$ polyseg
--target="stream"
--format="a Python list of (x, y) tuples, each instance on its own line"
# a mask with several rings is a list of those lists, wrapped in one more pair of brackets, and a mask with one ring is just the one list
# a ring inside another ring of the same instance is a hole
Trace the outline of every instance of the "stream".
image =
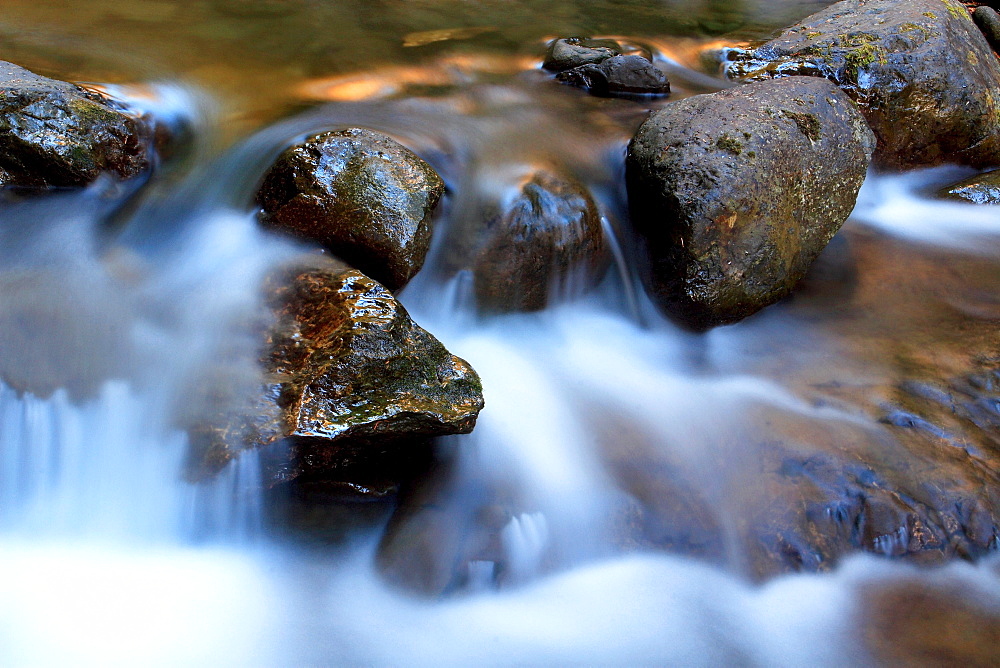
[[(96, 84), (183, 129), (187, 143), (142, 186), (99, 181), (84, 190), (0, 202), (0, 472), (0, 661), (3, 665), (260, 666), (301, 665), (641, 665), (851, 666), (872, 664), (875, 593), (895, 588), (976, 592), (975, 607), (995, 616), (1000, 604), (1000, 573), (993, 558), (923, 565), (899, 558), (905, 547), (893, 533), (864, 534), (865, 550), (824, 561), (779, 526), (795, 503), (788, 462), (881, 462), (896, 486), (925, 480), (884, 415), (901, 383), (962, 375), (971, 350), (993, 351), (1000, 304), (1000, 217), (993, 208), (933, 200), (928, 193), (974, 172), (956, 167), (867, 176), (854, 213), (791, 297), (738, 324), (694, 335), (666, 320), (644, 294), (630, 237), (623, 178), (625, 145), (651, 108), (730, 85), (707, 71), (698, 54), (718, 41), (757, 39), (822, 7), (822, 2), (595, 0), (544, 2), (240, 0), (6, 0), (0, 22), (6, 58), (46, 76)], [(285, 146), (317, 132), (356, 124), (391, 134), (432, 164), (447, 184), (427, 265), (399, 296), (414, 319), (481, 374), (486, 404), (473, 434), (438, 439), (439, 466), (409, 491), (437, 514), (414, 513), (418, 546), (376, 557), (397, 501), (287, 498), (259, 492), (259, 462), (247, 453), (210, 481), (192, 485), (183, 478), (187, 441), (176, 420), (198, 402), (205, 375), (225, 360), (236, 378), (250, 378), (258, 342), (247, 325), (263, 310), (258, 287), (272, 268), (309, 250), (257, 227), (252, 201), (260, 177)], [(615, 261), (598, 287), (569, 286), (540, 313), (484, 316), (471, 305), (470, 277), (448, 260), (483, 197), (503, 200), (538, 165), (555, 165), (587, 184), (600, 206)], [(622, 37), (651, 48), (674, 90), (666, 102), (602, 99), (556, 83), (538, 67), (547, 38), (581, 33)], [(476, 544), (476, 527), (499, 506), (506, 512), (489, 549)], [(430, 597), (415, 583), (444, 583)]]

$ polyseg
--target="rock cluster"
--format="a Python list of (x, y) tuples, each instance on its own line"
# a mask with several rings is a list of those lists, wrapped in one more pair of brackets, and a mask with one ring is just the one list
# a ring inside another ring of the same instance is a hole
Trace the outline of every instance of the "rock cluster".
[(592, 94), (600, 96), (643, 96), (660, 97), (669, 94), (670, 86), (666, 76), (646, 55), (627, 55), (619, 43), (612, 40), (580, 38), (566, 38), (552, 41), (543, 64), (544, 69), (557, 72), (556, 78), (562, 82), (588, 89)]

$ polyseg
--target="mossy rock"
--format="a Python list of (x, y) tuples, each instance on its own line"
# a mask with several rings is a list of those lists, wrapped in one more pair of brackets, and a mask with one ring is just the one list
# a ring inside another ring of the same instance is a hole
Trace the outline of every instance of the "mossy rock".
[(870, 161), (875, 138), (847, 95), (825, 80), (808, 77), (790, 77), (688, 98), (657, 111), (641, 126), (629, 146), (625, 167), (632, 221), (645, 240), (648, 257), (646, 282), (654, 298), (667, 313), (696, 331), (737, 321), (786, 296), (850, 214)]
[(882, 168), (898, 169), (952, 162), (980, 167), (1000, 165), (1000, 64), (963, 4), (952, 0), (843, 0), (785, 30), (778, 37), (751, 51), (735, 52), (735, 61), (728, 64), (729, 75), (747, 82), (797, 75), (826, 77), (842, 88), (857, 104), (878, 138), (875, 163)]
[(69, 83), (42, 77), (13, 64), (0, 61), (0, 185), (25, 189), (83, 187), (105, 173), (123, 180), (143, 174), (151, 165), (153, 146), (153, 130), (150, 123), (109, 98)]

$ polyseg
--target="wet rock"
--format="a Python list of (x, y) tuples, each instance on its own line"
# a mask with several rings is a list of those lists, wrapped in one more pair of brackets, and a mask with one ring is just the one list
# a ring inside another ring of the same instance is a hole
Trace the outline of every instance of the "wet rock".
[(84, 186), (105, 173), (124, 180), (145, 172), (150, 167), (153, 133), (147, 122), (118, 103), (102, 95), (68, 83), (40, 76), (15, 65), (0, 61), (0, 185), (31, 189)]
[(544, 308), (552, 295), (576, 281), (583, 286), (591, 285), (602, 276), (609, 262), (599, 210), (584, 185), (572, 179), (544, 169), (533, 173), (511, 200), (494, 203), (484, 214), (485, 225), (473, 265), (475, 293), (479, 307), (493, 311), (530, 311)]
[(991, 47), (996, 51), (1000, 51), (1000, 16), (995, 9), (985, 6), (981, 6), (976, 8), (973, 14), (973, 18), (976, 24), (982, 31)]
[(318, 242), (341, 259), (395, 291), (401, 289), (421, 268), (430, 245), (432, 213), (444, 191), (444, 182), (427, 163), (393, 139), (366, 129), (351, 128), (321, 134), (287, 150), (279, 157), (262, 182), (257, 199), (264, 212), (262, 221), (267, 226)]
[(560, 72), (589, 64), (597, 64), (611, 57), (623, 54), (622, 47), (618, 42), (608, 39), (595, 39), (576, 37), (553, 40), (550, 44), (543, 63), (544, 68), (551, 71)]
[(561, 72), (557, 75), (557, 79), (562, 82), (589, 89), (591, 93), (600, 96), (627, 96), (631, 95), (662, 96), (669, 94), (670, 90), (669, 82), (663, 72), (648, 60), (640, 56), (630, 55), (610, 57), (596, 64), (589, 64)]
[(951, 162), (987, 167), (1000, 162), (1000, 63), (971, 19), (966, 7), (955, 0), (886, 0), (879, 2), (843, 0), (785, 30), (779, 37), (739, 57), (729, 68), (730, 75), (753, 81), (797, 75), (826, 77), (845, 90), (858, 105), (879, 140), (874, 162), (884, 168), (905, 168)]
[(420, 445), (433, 436), (470, 432), (483, 405), (481, 385), (475, 371), (414, 322), (386, 288), (361, 273), (333, 263), (315, 263), (280, 277), (269, 289), (269, 304), (277, 316), (262, 363), (266, 381), (251, 403), (226, 412), (226, 417), (194, 431), (196, 475), (213, 472), (248, 448), (264, 448), (262, 457), (265, 479), (268, 486), (300, 477), (353, 481), (338, 472), (395, 457), (399, 447)]
[(847, 96), (828, 81), (805, 77), (796, 77), (745, 86), (683, 100), (656, 112), (642, 125), (627, 149), (626, 176), (633, 223), (646, 240), (648, 258), (647, 285), (665, 311), (696, 330), (736, 322), (787, 295), (852, 211), (875, 144), (870, 130)]
[(1000, 170), (993, 170), (964, 180), (941, 189), (938, 193), (939, 197), (980, 204), (1000, 204)]

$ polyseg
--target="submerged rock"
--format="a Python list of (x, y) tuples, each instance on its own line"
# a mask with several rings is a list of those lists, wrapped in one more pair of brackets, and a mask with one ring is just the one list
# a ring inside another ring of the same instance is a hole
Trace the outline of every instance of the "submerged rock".
[(605, 59), (595, 64), (588, 64), (561, 72), (557, 75), (557, 79), (562, 82), (589, 89), (591, 93), (601, 96), (627, 96), (631, 95), (662, 96), (669, 94), (670, 90), (669, 82), (663, 72), (647, 59), (636, 55), (620, 56)]
[(43, 77), (10, 63), (0, 61), (0, 185), (31, 189), (84, 186), (106, 173), (123, 180), (139, 175), (150, 167), (154, 132), (147, 122), (118, 103), (104, 96), (69, 83)]
[(1000, 164), (1000, 64), (963, 5), (955, 0), (843, 0), (785, 30), (779, 37), (737, 57), (729, 67), (730, 75), (752, 81), (799, 75), (826, 77), (845, 90), (858, 105), (878, 139), (875, 163), (885, 168), (903, 168), (952, 162), (985, 167)]
[(939, 197), (980, 204), (1000, 204), (1000, 170), (993, 170), (964, 180), (941, 189), (938, 193)]
[(589, 192), (577, 181), (547, 170), (538, 170), (527, 179), (509, 202), (495, 203), (496, 209), (484, 212), (485, 228), (473, 264), (475, 292), (478, 306), (493, 311), (530, 311), (544, 308), (552, 294), (576, 280), (583, 285), (593, 284), (607, 268), (609, 261), (599, 210)]
[(657, 111), (642, 125), (630, 144), (625, 167), (632, 221), (646, 240), (648, 255), (647, 285), (664, 310), (695, 330), (738, 321), (787, 295), (852, 211), (874, 148), (874, 137), (848, 97), (829, 82), (816, 78), (796, 77), (745, 86), (683, 100)]
[(609, 39), (596, 39), (576, 37), (553, 40), (550, 44), (543, 63), (544, 68), (551, 71), (560, 72), (589, 64), (596, 64), (614, 56), (623, 55), (622, 47), (617, 41)]
[(331, 263), (296, 268), (270, 288), (270, 305), (277, 316), (262, 362), (266, 380), (253, 405), (231, 413), (227, 420), (195, 430), (201, 451), (197, 464), (204, 473), (216, 470), (248, 448), (267, 448), (264, 454), (265, 483), (271, 485), (301, 476), (328, 477), (332, 471), (391, 456), (393, 448), (422, 443), (433, 436), (471, 432), (484, 401), (478, 376), (466, 362), (450, 354), (440, 342), (414, 322), (386, 288), (357, 271)]
[(864, 643), (878, 665), (913, 666), (971, 666), (984, 667), (1000, 665), (1000, 619), (995, 592), (973, 586), (959, 579), (937, 576), (940, 582), (928, 583), (925, 578), (912, 577), (887, 584), (872, 582), (859, 591), (860, 629)]
[(444, 191), (444, 183), (431, 166), (393, 139), (366, 129), (350, 128), (321, 134), (287, 150), (279, 157), (264, 179), (256, 198), (264, 211), (263, 224), (319, 243), (341, 259), (395, 291), (401, 289), (422, 267), (430, 245), (432, 213)]

